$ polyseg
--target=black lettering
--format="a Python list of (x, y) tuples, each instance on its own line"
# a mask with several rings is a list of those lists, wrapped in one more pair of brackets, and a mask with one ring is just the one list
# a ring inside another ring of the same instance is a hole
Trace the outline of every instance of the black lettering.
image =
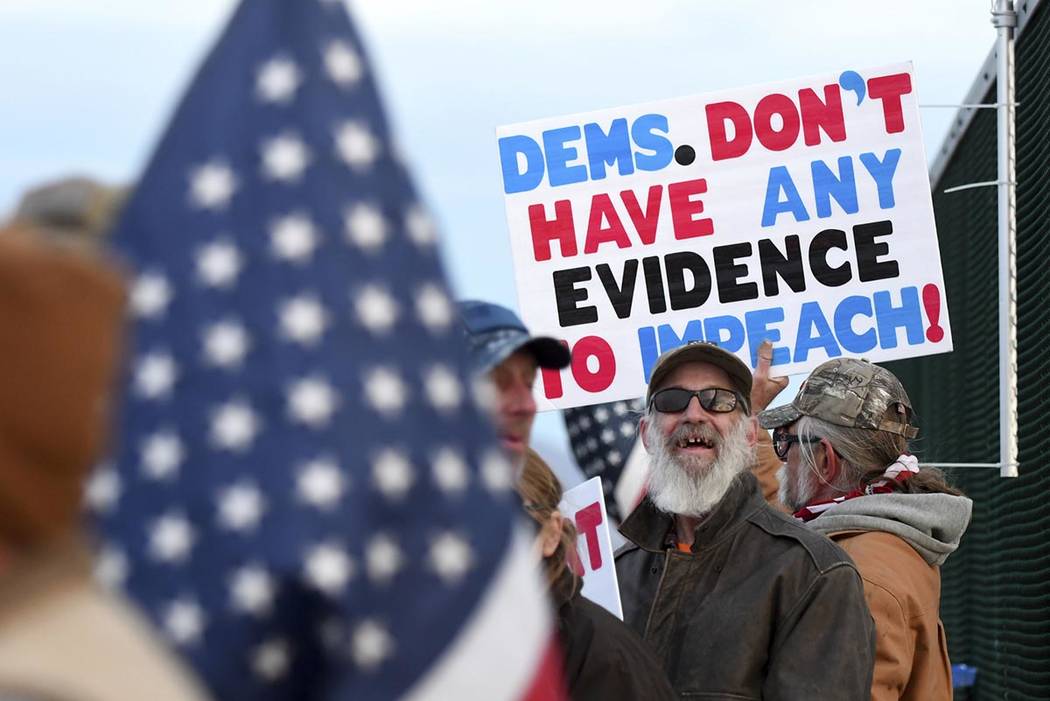
[(827, 262), (827, 254), (830, 249), (836, 248), (844, 251), (848, 249), (845, 231), (828, 229), (820, 232), (815, 236), (809, 247), (809, 260), (811, 269), (815, 278), (822, 284), (828, 287), (836, 287), (847, 283), (852, 278), (852, 272), (848, 261), (837, 267), (831, 267)]
[(576, 283), (588, 281), (592, 278), (591, 268), (586, 266), (553, 272), (553, 280), (560, 326), (564, 327), (597, 322), (598, 318), (596, 306), (578, 307), (578, 303), (584, 301), (588, 298), (588, 291), (584, 288), (577, 288)]
[[(699, 307), (706, 302), (710, 295), (711, 289), (711, 276), (708, 266), (701, 256), (692, 252), (678, 252), (665, 256), (665, 263), (668, 291), (672, 310), (679, 310)], [(693, 280), (692, 289), (686, 289), (685, 270), (691, 273)]]
[(791, 235), (784, 238), (785, 248), (785, 253), (781, 253), (772, 240), (763, 239), (758, 242), (760, 265), (762, 272), (765, 296), (776, 296), (779, 292), (778, 275), (793, 292), (804, 292), (806, 284), (799, 235)]
[(623, 319), (630, 317), (638, 268), (638, 259), (628, 259), (624, 265), (622, 285), (618, 286), (612, 272), (609, 264), (601, 264), (596, 267), (597, 273), (606, 291), (608, 297), (618, 318)]
[(738, 282), (740, 278), (746, 276), (748, 272), (747, 264), (737, 264), (736, 259), (752, 255), (752, 246), (750, 241), (713, 248), (713, 259), (716, 275), (720, 302), (725, 303), (758, 298), (758, 286), (755, 282), (742, 283)]
[(643, 272), (645, 280), (650, 314), (664, 313), (667, 309), (659, 256), (650, 256), (642, 259)]
[(895, 260), (878, 261), (878, 257), (889, 254), (889, 247), (887, 242), (875, 242), (875, 237), (893, 234), (892, 222), (888, 220), (855, 225), (853, 231), (856, 251), (859, 281), (864, 282), (899, 277), (899, 266)]

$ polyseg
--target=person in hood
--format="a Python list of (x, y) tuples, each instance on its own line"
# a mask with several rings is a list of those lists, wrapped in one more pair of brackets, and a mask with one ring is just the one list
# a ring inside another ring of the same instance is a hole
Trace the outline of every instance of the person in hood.
[(572, 701), (634, 701), (641, 698), (650, 701), (669, 701), (675, 697), (672, 687), (655, 656), (635, 633), (611, 613), (581, 595), (582, 581), (573, 564), (578, 564), (576, 528), (558, 510), (563, 495), (561, 484), (549, 467), (532, 449), (528, 449), (522, 474), (516, 486), (524, 507), (539, 528), (536, 545), (543, 562), (550, 594), (556, 615), (561, 646), (564, 679)]
[(951, 673), (944, 628), (939, 618), (940, 566), (957, 547), (971, 517), (972, 502), (948, 484), (937, 470), (919, 467), (917, 459), (908, 452), (908, 440), (917, 435), (911, 402), (900, 381), (890, 371), (863, 360), (840, 358), (826, 362), (812, 372), (791, 404), (758, 413), (760, 426), (773, 430), (772, 449), (784, 463), (779, 472), (781, 501), (811, 529), (829, 536), (851, 556), (863, 579), (865, 594), (877, 631), (875, 668), (871, 696), (874, 701), (951, 699)]

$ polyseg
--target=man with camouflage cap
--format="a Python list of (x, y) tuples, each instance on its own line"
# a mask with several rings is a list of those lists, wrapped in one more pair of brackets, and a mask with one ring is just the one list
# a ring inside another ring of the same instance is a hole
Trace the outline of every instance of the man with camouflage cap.
[(969, 522), (972, 502), (946, 483), (939, 471), (919, 467), (906, 442), (917, 435), (911, 403), (900, 381), (887, 370), (863, 360), (840, 358), (824, 363), (812, 372), (791, 404), (759, 413), (760, 426), (774, 430), (772, 450), (785, 462), (779, 474), (781, 500), (801, 522), (831, 538), (851, 555), (863, 579), (865, 593), (877, 630), (876, 660), (871, 698), (877, 701), (892, 699), (951, 699), (951, 676), (944, 629), (939, 618), (940, 566), (956, 547)]

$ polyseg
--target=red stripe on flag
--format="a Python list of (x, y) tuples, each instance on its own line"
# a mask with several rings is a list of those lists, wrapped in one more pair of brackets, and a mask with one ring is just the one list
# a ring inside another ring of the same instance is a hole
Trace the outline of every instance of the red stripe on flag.
[(521, 697), (521, 701), (568, 701), (568, 696), (563, 680), (561, 647), (555, 633), (551, 638), (541, 659), (540, 664), (525, 694)]

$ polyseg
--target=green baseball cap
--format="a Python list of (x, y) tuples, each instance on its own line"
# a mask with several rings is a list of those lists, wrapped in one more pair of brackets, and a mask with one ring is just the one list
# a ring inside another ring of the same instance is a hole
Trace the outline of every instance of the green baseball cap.
[(913, 412), (910, 400), (902, 384), (891, 372), (867, 361), (853, 358), (839, 358), (828, 361), (817, 367), (803, 383), (796, 397), (790, 404), (760, 412), (757, 418), (763, 428), (772, 429), (791, 424), (803, 416), (818, 418), (839, 426), (887, 431), (910, 439), (917, 435), (918, 429), (911, 424)]

